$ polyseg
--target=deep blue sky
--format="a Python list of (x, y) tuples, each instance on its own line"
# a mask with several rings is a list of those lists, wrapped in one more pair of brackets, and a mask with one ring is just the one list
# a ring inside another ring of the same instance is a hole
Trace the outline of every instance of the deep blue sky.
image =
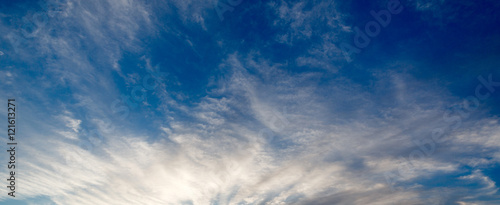
[[(0, 1), (0, 92), (4, 99), (17, 98), (19, 143), (16, 197), (14, 202), (3, 190), (0, 204), (319, 204), (500, 204), (498, 185), (500, 178), (500, 105), (500, 18), (498, 1), (426, 0), (282, 1), (209, 0), (131, 1), (112, 0), (100, 1), (49, 0), (45, 1)], [(399, 13), (393, 13), (386, 27), (379, 25), (371, 12), (386, 12), (391, 1), (404, 9)], [(375, 23), (380, 29), (365, 47), (356, 46), (357, 36), (366, 34), (365, 25)], [(344, 44), (359, 50), (347, 59)], [(231, 10), (218, 14), (217, 10), (225, 6)], [(3, 177), (7, 176), (7, 166), (1, 166)]]

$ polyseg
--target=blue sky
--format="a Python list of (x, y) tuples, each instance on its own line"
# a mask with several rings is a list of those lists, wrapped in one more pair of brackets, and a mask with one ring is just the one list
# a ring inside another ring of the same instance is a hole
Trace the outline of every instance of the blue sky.
[[(0, 204), (287, 204), (306, 205), (339, 204), (500, 204), (498, 188), (500, 181), (500, 60), (500, 27), (499, 2), (454, 0), (310, 1), (180, 0), (158, 1), (113, 0), (98, 1), (51, 0), (47, 1), (0, 1), (0, 94), (4, 100), (15, 97), (18, 108), (17, 194), (15, 200), (6, 194), (6, 187), (0, 196)], [(2, 177), (7, 177), (7, 167), (1, 165)], [(1, 142), (6, 149), (7, 138), (2, 137)], [(1, 109), (1, 115), (7, 117), (7, 109)]]

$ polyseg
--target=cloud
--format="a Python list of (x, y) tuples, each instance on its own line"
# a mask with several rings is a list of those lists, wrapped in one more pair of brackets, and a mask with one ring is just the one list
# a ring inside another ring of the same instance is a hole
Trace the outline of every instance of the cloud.
[(432, 26), (435, 26), (441, 29), (449, 28), (448, 25), (455, 24), (462, 29), (469, 29), (473, 27), (481, 25), (482, 22), (489, 22), (489, 18), (485, 16), (477, 15), (470, 11), (481, 10), (485, 13), (489, 13), (500, 6), (497, 2), (491, 1), (486, 1), (481, 3), (470, 1), (460, 1), (438, 0), (412, 0), (408, 2), (408, 7), (414, 9), (425, 23)]
[(189, 0), (185, 1), (179, 0), (170, 2), (177, 8), (177, 11), (181, 19), (184, 23), (193, 22), (198, 24), (205, 30), (207, 30), (205, 23), (205, 18), (210, 14), (215, 14), (215, 6), (218, 1), (216, 0), (203, 1), (197, 0)]
[(297, 40), (307, 40), (316, 35), (320, 35), (324, 34), (324, 30), (331, 30), (334, 34), (338, 35), (342, 32), (350, 32), (350, 27), (344, 24), (344, 19), (346, 15), (338, 11), (337, 6), (337, 2), (331, 0), (329, 1), (321, 1), (312, 3), (303, 1), (288, 3), (284, 1), (276, 2), (270, 2), (268, 5), (275, 11), (278, 18), (273, 23), (275, 26), (284, 28), (285, 33), (278, 35), (276, 41), (283, 43), (291, 44)]
[[(134, 1), (85, 2), (67, 1), (58, 19), (61, 24), (50, 23), (50, 27), (62, 32), (56, 36), (44, 34), (42, 29), (33, 40), (38, 42), (36, 49), (57, 57), (43, 65), (46, 76), (33, 77), (41, 81), (32, 85), (29, 76), (18, 84), (32, 89), (22, 92), (33, 95), (24, 102), (22, 111), (32, 114), (23, 119), (31, 127), (24, 130), (23, 151), (18, 153), (23, 165), (19, 177), (21, 198), (28, 200), (43, 196), (58, 204), (291, 204), (421, 204), (442, 199), (450, 203), (486, 203), (498, 190), (494, 181), (479, 170), (499, 162), (498, 117), (485, 115), (482, 107), (463, 120), (458, 129), (452, 130), (453, 123), (442, 116), (463, 102), (440, 84), (418, 80), (404, 72), (372, 72), (370, 85), (361, 84), (339, 74), (325, 80), (324, 72), (311, 70), (292, 72), (286, 69), (294, 62), (278, 63), (256, 51), (238, 52), (224, 55), (215, 71), (222, 74), (213, 77), (206, 94), (186, 104), (181, 97), (173, 98), (164, 82), (154, 92), (159, 101), (156, 115), (149, 115), (150, 110), (131, 114), (129, 118), (120, 119), (109, 110), (110, 102), (121, 95), (112, 75), (116, 73), (129, 85), (140, 81), (138, 74), (129, 74), (122, 70), (118, 62), (126, 51), (139, 53), (144, 50), (140, 35), (155, 33), (155, 22), (150, 13), (151, 7)], [(282, 43), (292, 43), (316, 36), (322, 40), (306, 50), (294, 63), (301, 67), (322, 67), (333, 72), (338, 68), (329, 61), (339, 54), (334, 44), (339, 40), (337, 33), (350, 32), (341, 22), (342, 15), (333, 10), (334, 2), (322, 2), (310, 7), (303, 3), (282, 3), (267, 5), (276, 9), (279, 18), (274, 25), (286, 28), (280, 35), (288, 35)], [(411, 160), (413, 168), (393, 183), (386, 182), (385, 173), (401, 173), (401, 161), (420, 148), (413, 141), (429, 139), (436, 127), (446, 131), (432, 155)], [(198, 18), (209, 3), (197, 5), (195, 1), (174, 1), (183, 18), (203, 24), (203, 18)], [(451, 175), (458, 180), (471, 183), (469, 187), (451, 186), (447, 188), (429, 186), (425, 181)], [(329, 27), (326, 32), (315, 33), (314, 25), (318, 16), (329, 16), (318, 20)], [(144, 55), (141, 66), (150, 71), (156, 68), (151, 57)], [(438, 192), (444, 195), (429, 199), (430, 194)], [(50, 94), (59, 96), (57, 103)], [(473, 167), (471, 174), (465, 166)], [(104, 56), (92, 55), (89, 50)], [(12, 76), (22, 75), (13, 71)], [(37, 116), (48, 116), (42, 120)]]
[[(481, 195), (492, 195), (498, 192), (498, 188), (496, 186), (495, 182), (493, 181), (488, 177), (483, 174), (482, 174), (480, 170), (474, 170), (472, 174), (470, 175), (460, 177), (460, 179), (464, 180), (475, 181), (479, 181), (480, 184), (485, 186), (478, 190), (478, 194)], [(470, 198), (468, 197), (463, 197), (466, 198)]]
[(74, 119), (68, 116), (61, 116), (61, 118), (65, 123), (67, 127), (72, 129), (74, 132), (78, 132), (78, 131), (80, 128), (81, 120)]
[(338, 6), (338, 2), (331, 0), (332, 1), (310, 2), (301, 1), (293, 3), (288, 3), (284, 1), (268, 3), (268, 5), (275, 13), (277, 18), (273, 20), (273, 26), (280, 29), (275, 38), (276, 42), (285, 44), (291, 47), (298, 45), (303, 46), (300, 42), (307, 42), (307, 46), (304, 52), (296, 58), (295, 62), (297, 66), (305, 68), (315, 68), (324, 69), (331, 72), (336, 72), (342, 66), (344, 59), (342, 52), (337, 46), (348, 38), (351, 32), (351, 26), (344, 22), (348, 15), (339, 11)]
[[(223, 204), (246, 203), (299, 204), (364, 203), (382, 204), (393, 203), (420, 204), (425, 201), (426, 188), (418, 183), (420, 179), (459, 171), (458, 162), (438, 153), (431, 157), (418, 160), (412, 175), (401, 180), (397, 187), (406, 187), (400, 191), (392, 192), (383, 175), (386, 171), (398, 171), (397, 157), (417, 147), (411, 143), (411, 138), (422, 138), (437, 123), (426, 123), (421, 121), (441, 121), (436, 117), (445, 110), (439, 105), (449, 101), (435, 93), (423, 91), (426, 85), (400, 74), (381, 75), (379, 79), (380, 86), (397, 79), (402, 79), (391, 87), (397, 95), (384, 97), (398, 99), (391, 106), (374, 104), (377, 95), (362, 92), (356, 84), (345, 79), (337, 79), (324, 86), (319, 86), (315, 81), (319, 74), (290, 74), (283, 71), (280, 64), (275, 64), (256, 54), (245, 56), (231, 54), (221, 65), (221, 69), (228, 68), (232, 71), (218, 82), (213, 94), (224, 97), (207, 96), (190, 111), (195, 120), (182, 120), (178, 116), (158, 128), (160, 137), (150, 142), (146, 133), (129, 128), (108, 130), (101, 128), (97, 129), (106, 139), (92, 150), (82, 149), (76, 141), (66, 140), (40, 133), (29, 133), (30, 140), (26, 142), (24, 156), (33, 155), (37, 158), (23, 158), (25, 166), (21, 184), (30, 184), (24, 187), (25, 197), (48, 196), (57, 204), (99, 204), (120, 203), (159, 204), (189, 202), (196, 204), (218, 203)], [(457, 151), (461, 147), (475, 143), (479, 148), (471, 150), (482, 156), (478, 150), (491, 146), (495, 136), (493, 129), (498, 129), (497, 123), (490, 123), (486, 126), (464, 124), (464, 130), (489, 133), (474, 142), (463, 142), (458, 133), (450, 133), (448, 140), (452, 144), (450, 148), (437, 147), (456, 154), (468, 151)], [(473, 175), (463, 176), (461, 180), (477, 180), (489, 190), (494, 191), (495, 185), (477, 171)], [(337, 105), (354, 102), (358, 109), (342, 111), (340, 107), (330, 107), (333, 99)], [(374, 107), (387, 111), (392, 117), (378, 115), (369, 111)], [(79, 124), (74, 118), (64, 117), (70, 128)], [(267, 128), (274, 137), (270, 138), (258, 133)], [(419, 101), (433, 96), (434, 102)], [(449, 188), (450, 193), (462, 191)]]

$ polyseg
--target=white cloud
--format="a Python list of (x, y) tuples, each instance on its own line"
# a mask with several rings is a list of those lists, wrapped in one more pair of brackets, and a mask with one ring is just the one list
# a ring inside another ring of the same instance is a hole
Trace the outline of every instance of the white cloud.
[(80, 128), (81, 120), (74, 119), (68, 116), (61, 116), (61, 118), (65, 123), (67, 127), (72, 129), (74, 132), (78, 133), (78, 132)]
[[(255, 55), (245, 58), (232, 54), (224, 64), (234, 70), (227, 80), (221, 82), (227, 89), (216, 91), (217, 95), (228, 96), (224, 98), (207, 97), (191, 111), (198, 121), (173, 120), (167, 127), (160, 127), (168, 138), (147, 142), (147, 137), (137, 130), (100, 130), (105, 136), (105, 142), (90, 151), (84, 150), (71, 141), (61, 141), (40, 133), (31, 133), (33, 140), (25, 145), (26, 155), (33, 155), (37, 158), (23, 158), (26, 166), (22, 177), (26, 197), (42, 195), (49, 196), (58, 204), (137, 204), (176, 204), (186, 200), (198, 204), (209, 204), (215, 200), (222, 204), (234, 204), (239, 202), (280, 204), (285, 203), (299, 204), (336, 202), (341, 203), (367, 203), (380, 204), (395, 203), (418, 204), (422, 202), (418, 189), (392, 192), (383, 178), (384, 171), (398, 171), (398, 164), (392, 153), (415, 149), (411, 142), (410, 133), (418, 133), (414, 129), (430, 130), (430, 125), (418, 125), (419, 120), (434, 116), (441, 109), (428, 107), (405, 96), (405, 100), (395, 104), (394, 119), (377, 117), (365, 111), (343, 111), (358, 114), (350, 123), (340, 123), (343, 114), (339, 111), (332, 112), (328, 106), (333, 98), (338, 103), (355, 101), (371, 109), (373, 94), (359, 92), (352, 82), (340, 80), (332, 83), (330, 96), (322, 96), (314, 90), (321, 89), (311, 80), (318, 76), (308, 74), (292, 75), (281, 72), (280, 65), (275, 65)], [(441, 161), (437, 153), (434, 157), (419, 160), (412, 176), (403, 180), (412, 180), (442, 172), (455, 172), (458, 168), (454, 162)], [(266, 127), (278, 134), (272, 143), (257, 134)], [(405, 111), (408, 101), (423, 112), (421, 116), (413, 118), (407, 117), (411, 110)], [(394, 86), (393, 90), (413, 88), (424, 85), (406, 78), (407, 87)], [(287, 124), (282, 128), (268, 119), (274, 118), (286, 118)], [(71, 126), (76, 127), (76, 120), (68, 117), (65, 121)], [(421, 97), (429, 92), (413, 92), (414, 99)], [(260, 77), (248, 74), (249, 70), (257, 71)], [(484, 127), (470, 126), (474, 130), (484, 130)], [(478, 143), (486, 147), (489, 139)], [(300, 85), (300, 89), (288, 87)], [(286, 105), (286, 114), (281, 111)], [(300, 90), (311, 90), (304, 94)], [(412, 124), (411, 128), (401, 125)], [(346, 91), (341, 91), (347, 88), (355, 89)], [(488, 134), (485, 138), (495, 136)], [(65, 180), (50, 180), (57, 178)]]
[[(446, 143), (437, 145), (440, 152), (429, 157), (417, 160), (412, 174), (401, 180), (409, 189), (392, 192), (383, 175), (386, 171), (398, 171), (398, 157), (418, 148), (410, 141), (425, 138), (436, 127), (448, 127), (450, 123), (441, 121), (445, 106), (457, 100), (439, 86), (419, 82), (403, 73), (374, 73), (374, 81), (367, 92), (364, 86), (341, 77), (321, 82), (322, 74), (314, 72), (292, 73), (284, 71), (286, 64), (276, 64), (254, 51), (247, 55), (231, 54), (219, 66), (229, 73), (212, 83), (216, 87), (192, 107), (185, 106), (167, 95), (164, 83), (157, 94), (165, 106), (175, 107), (182, 112), (164, 111), (165, 117), (159, 119), (135, 118), (122, 121), (100, 119), (109, 114), (109, 92), (113, 96), (118, 95), (112, 82), (103, 82), (105, 72), (94, 66), (80, 50), (80, 40), (88, 39), (102, 46), (101, 52), (111, 59), (103, 65), (110, 65), (109, 69), (120, 72), (116, 63), (122, 54), (120, 49), (141, 50), (139, 41), (143, 23), (148, 28), (152, 24), (147, 7), (134, 1), (88, 2), (68, 2), (60, 21), (69, 28), (82, 28), (80, 35), (74, 36), (72, 32), (65, 33), (59, 38), (42, 39), (41, 47), (61, 57), (60, 61), (49, 63), (51, 74), (61, 78), (59, 83), (72, 89), (77, 104), (70, 108), (88, 110), (89, 117), (80, 119), (68, 112), (58, 118), (38, 122), (40, 127), (49, 127), (51, 131), (27, 129), (22, 151), (19, 155), (23, 165), (19, 177), (21, 198), (47, 196), (58, 204), (177, 204), (190, 201), (194, 204), (236, 204), (240, 202), (259, 204), (328, 204), (336, 203), (357, 204), (422, 204), (426, 195), (417, 179), (455, 172), (464, 164), (474, 160), (478, 167), (492, 162), (484, 157), (490, 154), (498, 159), (498, 120), (491, 118), (475, 123), (463, 123), (462, 129), (446, 134)], [(325, 2), (304, 13), (304, 4), (289, 5), (283, 2), (278, 11), (282, 19), (276, 23), (289, 24), (291, 29), (285, 34), (297, 38), (308, 38), (315, 33), (308, 25), (318, 12), (331, 7)], [(308, 50), (321, 60), (298, 58), (297, 64), (323, 66), (325, 60), (338, 54), (331, 43)], [(91, 141), (92, 149), (84, 150), (79, 144), (78, 136), (83, 124), (96, 127), (97, 132), (105, 137), (102, 141)], [(497, 189), (493, 182), (479, 171), (460, 179), (481, 181), (489, 194)], [(200, 12), (205, 5), (176, 1), (175, 5), (187, 16), (190, 10)], [(49, 115), (54, 112), (28, 102), (25, 107)], [(475, 151), (479, 160), (464, 157), (458, 160), (448, 155), (466, 154)], [(51, 86), (47, 85), (36, 98), (47, 104), (51, 100), (42, 96)], [(340, 17), (324, 20), (333, 26)], [(149, 59), (145, 57), (146, 69), (152, 69)], [(96, 85), (79, 87), (83, 82), (90, 82)], [(264, 130), (275, 137), (258, 135)], [(462, 149), (473, 144), (479, 149)], [(138, 76), (131, 76), (130, 82), (134, 84)], [(321, 36), (330, 41), (335, 35)], [(491, 153), (480, 152), (486, 148), (492, 149)], [(188, 15), (201, 23), (203, 19)], [(53, 126), (61, 121), (64, 126)], [(450, 192), (460, 192), (450, 188)]]
[[(423, 138), (436, 126), (449, 126), (439, 120), (445, 109), (442, 105), (451, 102), (441, 88), (419, 82), (406, 75), (397, 73), (376, 74), (378, 81), (373, 84), (374, 93), (364, 92), (361, 86), (340, 77), (322, 86), (316, 82), (321, 73), (289, 74), (282, 69), (285, 65), (273, 63), (256, 53), (245, 56), (235, 54), (229, 55), (219, 69), (229, 69), (228, 76), (219, 80), (215, 89), (194, 107), (188, 109), (190, 118), (184, 119), (175, 116), (166, 122), (156, 124), (160, 133), (153, 141), (143, 130), (120, 125), (123, 122), (98, 120), (101, 114), (91, 113), (89, 119), (78, 119), (69, 111), (59, 118), (66, 127), (51, 126), (54, 133), (78, 132), (82, 123), (94, 124), (105, 139), (88, 150), (82, 149), (74, 136), (63, 140), (58, 135), (32, 130), (28, 132), (20, 158), (24, 166), (19, 178), (24, 197), (47, 196), (58, 204), (176, 204), (187, 201), (197, 204), (209, 204), (214, 201), (224, 204), (248, 203), (291, 204), (369, 203), (378, 204), (396, 203), (419, 204), (424, 200), (419, 188), (392, 192), (382, 175), (387, 171), (398, 171), (398, 157), (418, 148), (410, 141), (415, 138)], [(447, 147), (437, 144), (440, 152), (430, 157), (417, 160), (412, 174), (399, 182), (406, 182), (443, 173), (452, 173), (459, 170), (458, 161), (447, 157), (447, 152), (454, 154), (468, 153), (462, 147), (472, 144), (481, 148), (496, 147), (497, 119), (488, 119), (475, 124), (463, 122), (463, 131), (449, 134)], [(87, 98), (81, 96), (79, 105), (88, 109), (97, 109), (107, 106), (89, 103)], [(264, 128), (275, 134), (274, 138), (258, 135)], [(483, 179), (485, 184), (492, 183), (476, 174), (464, 179)], [(46, 120), (41, 125), (54, 123)], [(467, 138), (476, 135), (481, 137)]]

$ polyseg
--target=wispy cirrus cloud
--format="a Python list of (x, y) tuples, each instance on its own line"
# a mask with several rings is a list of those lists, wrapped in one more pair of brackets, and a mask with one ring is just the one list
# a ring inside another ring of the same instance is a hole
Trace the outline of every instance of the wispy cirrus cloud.
[[(133, 1), (85, 2), (67, 1), (58, 17), (29, 41), (37, 42), (33, 49), (40, 52), (33, 56), (54, 56), (41, 66), (44, 75), (29, 76), (17, 71), (1, 71), (5, 75), (18, 77), (17, 85), (26, 87), (20, 98), (25, 123), (23, 149), (19, 157), (23, 164), (19, 177), (21, 198), (32, 203), (42, 196), (57, 204), (361, 204), (496, 203), (498, 189), (493, 179), (482, 171), (499, 162), (498, 117), (487, 115), (487, 107), (482, 107), (462, 120), (457, 129), (448, 129), (458, 125), (444, 114), (463, 116), (452, 107), (464, 103), (441, 83), (430, 81), (421, 81), (407, 72), (394, 69), (387, 71), (369, 70), (370, 82), (366, 83), (335, 73), (341, 65), (335, 64), (340, 52), (335, 46), (343, 34), (351, 31), (343, 24), (342, 15), (335, 9), (335, 2), (295, 3), (278, 2), (266, 4), (279, 17), (272, 25), (283, 29), (271, 40), (294, 48), (296, 41), (319, 40), (307, 46), (293, 62), (267, 56), (257, 49), (237, 51), (224, 50), (210, 74), (205, 93), (195, 98), (168, 86), (183, 86), (173, 76), (146, 94), (153, 99), (122, 119), (110, 109), (110, 103), (123, 95), (123, 86), (133, 86), (141, 82), (141, 75), (157, 68), (169, 71), (170, 67), (163, 67), (156, 63), (158, 57), (149, 55), (142, 36), (157, 35), (157, 21), (150, 10), (164, 8), (162, 3), (145, 4)], [(401, 173), (401, 160), (420, 147), (413, 141), (428, 139), (436, 127), (447, 130), (432, 155), (410, 160), (414, 168), (393, 182), (387, 182), (386, 173)], [(186, 27), (195, 21), (208, 30), (204, 17), (210, 3), (198, 4), (191, 2), (172, 2)], [(441, 185), (428, 182), (441, 177), (459, 182)], [(131, 64), (145, 70), (136, 73), (126, 69)], [(95, 145), (90, 149), (82, 144), (83, 138)], [(314, 28), (317, 24), (327, 25), (321, 32)], [(133, 53), (139, 60), (130, 60), (126, 53)], [(293, 66), (304, 68), (302, 72), (290, 71)], [(51, 29), (59, 31), (57, 35), (48, 34)], [(1, 88), (10, 88), (10, 83), (4, 83)], [(1, 95), (9, 92), (1, 89)]]
[[(228, 56), (221, 67), (233, 70), (220, 80), (214, 94), (226, 97), (220, 98), (208, 97), (190, 111), (197, 121), (176, 119), (158, 127), (157, 138), (151, 142), (141, 131), (128, 128), (109, 130), (98, 128), (107, 141), (90, 152), (81, 148), (75, 140), (61, 140), (64, 136), (33, 132), (28, 134), (30, 141), (25, 143), (26, 155), (36, 155), (36, 159), (24, 158), (26, 166), (21, 180), (30, 187), (23, 187), (26, 193), (25, 197), (48, 196), (57, 204), (85, 204), (136, 203), (149, 204), (190, 202), (194, 204), (217, 203), (223, 204), (244, 203), (280, 203), (303, 204), (354, 203), (370, 202), (376, 204), (398, 203), (419, 204), (425, 201), (426, 188), (418, 185), (418, 180), (446, 173), (460, 173), (460, 162), (448, 157), (448, 153), (460, 154), (472, 151), (476, 152), (490, 146), (496, 135), (488, 129), (499, 129), (492, 118), (486, 125), (472, 123), (463, 125), (464, 130), (492, 133), (481, 135), (485, 140), (479, 140), (475, 149), (460, 149), (465, 145), (470, 146), (470, 142), (462, 143), (459, 133), (449, 133), (447, 147), (439, 147), (443, 154), (438, 153), (432, 157), (415, 161), (418, 165), (411, 177), (405, 179), (410, 185), (398, 185), (409, 188), (393, 193), (383, 178), (384, 171), (398, 170), (397, 156), (414, 147), (410, 139), (426, 134), (439, 120), (440, 113), (445, 111), (442, 106), (428, 106), (448, 102), (441, 92), (432, 93), (424, 92), (426, 85), (400, 74), (382, 75), (378, 81), (381, 86), (394, 82), (394, 78), (405, 79), (390, 87), (399, 95), (385, 97), (406, 100), (382, 105), (373, 104), (376, 94), (360, 92), (361, 87), (345, 79), (332, 80), (327, 86), (319, 86), (314, 79), (321, 76), (317, 74), (303, 74), (291, 75), (283, 71), (280, 64), (275, 64), (255, 54), (244, 56), (234, 54)], [(495, 190), (495, 185), (486, 179), (479, 177), (477, 170), (474, 175), (465, 175), (460, 179), (475, 180), (480, 184), (487, 183), (488, 190)], [(286, 127), (282, 128), (283, 120), (277, 123), (267, 120), (273, 116), (273, 110), (281, 112), (285, 106)], [(337, 104), (356, 103), (356, 109), (347, 110), (329, 106), (333, 99)], [(259, 131), (267, 127), (272, 129), (274, 139), (259, 135)], [(459, 191), (449, 187), (450, 200), (466, 200), (451, 193)], [(382, 115), (370, 111), (374, 107), (390, 114)], [(433, 102), (418, 101), (433, 97)], [(321, 94), (324, 89), (331, 91), (328, 95)], [(406, 95), (409, 89), (413, 90), (412, 95)], [(85, 119), (71, 118), (71, 122)], [(50, 180), (63, 177), (64, 181)], [(123, 127), (115, 122), (112, 126)]]

